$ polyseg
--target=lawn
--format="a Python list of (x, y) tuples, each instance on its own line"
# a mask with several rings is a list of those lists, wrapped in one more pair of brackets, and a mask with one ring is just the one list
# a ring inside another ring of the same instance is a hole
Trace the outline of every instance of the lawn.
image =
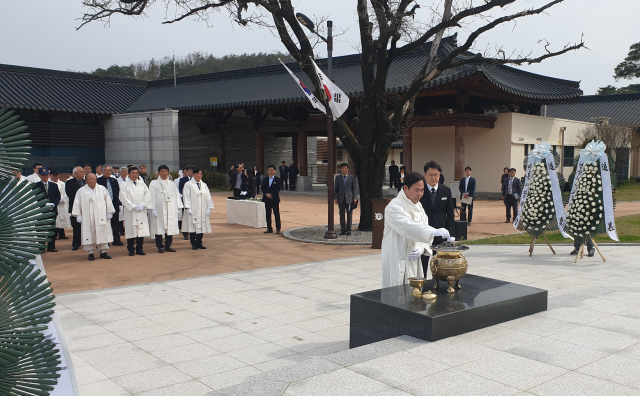
[(615, 192), (615, 196), (617, 201), (640, 201), (640, 183), (634, 183), (636, 184), (619, 186)]
[[(616, 218), (616, 224), (618, 231), (618, 236), (621, 243), (640, 243), (640, 215), (631, 215)], [(530, 244), (532, 237), (525, 233), (519, 233), (482, 239), (466, 241), (462, 244)], [(572, 240), (563, 238), (559, 231), (548, 233), (545, 234), (551, 244), (573, 244)], [(596, 237), (596, 243), (616, 243), (607, 236), (603, 235)], [(545, 243), (541, 237), (536, 243)]]

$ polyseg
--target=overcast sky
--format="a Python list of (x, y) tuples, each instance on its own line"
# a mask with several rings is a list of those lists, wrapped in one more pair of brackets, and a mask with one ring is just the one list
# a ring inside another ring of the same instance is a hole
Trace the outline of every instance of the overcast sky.
[[(114, 17), (108, 27), (97, 21), (76, 31), (82, 12), (81, 0), (21, 0), (11, 2), (3, 1), (0, 16), (0, 32), (3, 39), (0, 48), (0, 63), (60, 70), (88, 71), (113, 64), (128, 64), (173, 54), (184, 55), (196, 51), (208, 52), (217, 56), (244, 53), (286, 51), (281, 42), (265, 29), (250, 30), (232, 24), (224, 13), (214, 16), (208, 28), (206, 23), (187, 20), (171, 25), (161, 25), (166, 13), (160, 0), (146, 18)], [(640, 42), (640, 0), (567, 0), (551, 9), (548, 14), (522, 18), (515, 27), (513, 24), (498, 28), (483, 36), (478, 45), (479, 50), (501, 46), (509, 53), (514, 50), (534, 51), (536, 55), (544, 52), (543, 44), (536, 43), (540, 39), (545, 39), (552, 43), (550, 49), (559, 50), (564, 44), (579, 41), (582, 33), (589, 50), (581, 50), (534, 65), (522, 67), (524, 70), (559, 78), (581, 81), (581, 87), (585, 94), (594, 94), (598, 88), (610, 84), (617, 86), (640, 83), (639, 79), (615, 81), (612, 76), (614, 67), (625, 58), (632, 43)], [(334, 26), (351, 28), (335, 43), (334, 56), (354, 53), (358, 38), (355, 13), (356, 0), (298, 0), (295, 9), (308, 15), (328, 15), (334, 22)], [(520, 0), (507, 10), (512, 13), (523, 8), (537, 6), (545, 2), (541, 0)], [(438, 0), (419, 0), (422, 16), (426, 14), (426, 7)], [(326, 57), (326, 50), (318, 50), (318, 56)], [(459, 39), (466, 38), (466, 32), (460, 32)]]

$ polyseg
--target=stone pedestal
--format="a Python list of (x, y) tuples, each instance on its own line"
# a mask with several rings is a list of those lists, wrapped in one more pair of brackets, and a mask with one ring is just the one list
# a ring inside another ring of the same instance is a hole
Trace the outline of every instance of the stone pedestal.
[(312, 182), (312, 177), (310, 176), (298, 176), (296, 179), (296, 191), (298, 192), (313, 191)]
[[(350, 349), (398, 336), (405, 335), (429, 341), (434, 341), (480, 329), (543, 311), (547, 309), (547, 291), (540, 289), (484, 277), (467, 274), (459, 281), (462, 288), (454, 293), (446, 293), (447, 285), (440, 281), (440, 286), (436, 291), (438, 298), (434, 300), (415, 299), (411, 295), (412, 287), (406, 285), (376, 290), (352, 295), (350, 307)], [(436, 284), (433, 279), (425, 284), (425, 290)]]

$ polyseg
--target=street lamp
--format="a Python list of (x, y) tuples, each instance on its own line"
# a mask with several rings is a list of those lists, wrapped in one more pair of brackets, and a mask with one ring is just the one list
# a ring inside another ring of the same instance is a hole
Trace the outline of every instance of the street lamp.
[[(334, 174), (336, 170), (336, 144), (333, 127), (333, 122), (331, 110), (328, 105), (326, 117), (327, 123), (327, 131), (328, 167), (327, 191), (328, 213), (328, 229), (324, 236), (325, 239), (338, 239), (334, 229)], [(333, 24), (331, 20), (327, 21), (328, 36), (325, 38), (316, 32), (314, 24), (308, 17), (301, 13), (296, 13), (297, 20), (310, 31), (315, 34), (327, 44), (328, 61), (327, 78), (332, 79), (332, 53), (333, 47), (332, 28)]]

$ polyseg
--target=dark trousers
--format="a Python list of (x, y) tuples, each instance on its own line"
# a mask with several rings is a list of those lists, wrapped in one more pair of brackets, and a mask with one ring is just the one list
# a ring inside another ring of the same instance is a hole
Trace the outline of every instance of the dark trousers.
[[(124, 221), (121, 221), (120, 223), (120, 227), (119, 232), (121, 236), (124, 236), (125, 234), (125, 230)], [(116, 217), (115, 215), (114, 217)]]
[(158, 249), (162, 249), (169, 248), (172, 246), (172, 235), (164, 235), (165, 242), (163, 245), (163, 235), (155, 235), (155, 240), (156, 246)]
[(205, 234), (201, 233), (200, 234), (194, 233), (190, 233), (189, 236), (192, 247), (198, 247), (202, 246), (203, 235)]
[(290, 191), (295, 191), (296, 187), (296, 178), (290, 178)]
[(241, 195), (240, 196), (241, 190), (239, 189), (235, 188), (233, 189), (234, 193), (234, 198), (239, 198)]
[(55, 228), (55, 225), (53, 225), (51, 229), (49, 230), (53, 232), (53, 235), (49, 236), (50, 240), (47, 244), (47, 250), (51, 250), (55, 249), (55, 243), (57, 236), (57, 230), (59, 230)]
[(392, 188), (394, 187), (396, 183), (395, 183), (397, 175), (398, 174), (390, 174), (389, 187)]
[[(347, 210), (350, 205), (345, 201), (338, 204), (339, 208), (339, 212), (341, 229), (341, 233), (347, 232), (347, 231), (351, 232), (352, 218), (352, 211)], [(344, 215), (346, 211), (346, 216)]]
[(282, 189), (284, 190), (288, 190), (288, 177), (281, 174), (280, 179), (281, 177), (282, 185)]
[(275, 218), (276, 230), (280, 230), (281, 226), (280, 214), (279, 209), (279, 202), (268, 202), (272, 200), (268, 199), (263, 202), (265, 202), (267, 229), (271, 231), (273, 230), (272, 227), (271, 212), (273, 212)]
[(127, 241), (127, 248), (129, 252), (134, 252), (134, 242), (135, 244), (135, 252), (141, 252), (143, 249), (144, 238), (142, 237), (138, 237), (136, 238), (128, 238)]
[[(586, 243), (587, 251), (594, 251), (595, 249), (593, 242), (591, 239), (587, 239)], [(580, 249), (581, 245), (576, 241), (574, 241), (574, 248), (576, 249)]]
[(55, 229), (56, 233), (57, 239), (61, 239), (66, 238), (65, 231), (63, 228), (57, 228)]
[[(460, 220), (462, 221), (466, 221), (471, 224), (473, 212), (473, 202), (470, 204), (466, 204), (462, 203), (461, 205), (461, 209)], [(468, 210), (468, 216), (467, 213), (467, 208)]]
[(261, 183), (260, 185), (260, 180), (256, 180), (256, 190), (257, 194), (260, 194), (260, 189)]
[(511, 208), (513, 208), (513, 219), (517, 218), (518, 212), (518, 202), (514, 196), (510, 194), (507, 194), (504, 201), (505, 201), (506, 209), (506, 214), (507, 220), (511, 220)]
[(113, 240), (115, 242), (120, 242), (121, 240), (120, 235), (120, 231), (121, 223), (118, 219), (119, 217), (117, 212), (116, 212), (110, 221), (112, 230)]
[(71, 224), (73, 229), (72, 246), (73, 247), (78, 249), (81, 245), (81, 224), (77, 222), (76, 217), (72, 216), (71, 219)]

